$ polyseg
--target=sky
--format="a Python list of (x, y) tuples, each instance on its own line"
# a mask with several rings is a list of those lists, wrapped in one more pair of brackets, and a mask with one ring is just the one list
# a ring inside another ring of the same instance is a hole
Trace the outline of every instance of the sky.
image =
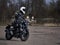
[[(46, 2), (48, 5), (50, 1), (53, 1), (51, 0), (46, 0)], [(10, 0), (14, 2), (12, 3), (16, 2), (15, 3), (19, 2), (16, 0)], [(27, 0), (22, 0), (24, 2)], [(55, 0), (54, 0), (55, 2), (57, 1)]]
[(47, 5), (51, 0), (46, 0)]
[[(18, 0), (11, 0), (12, 2), (12, 4), (14, 4), (18, 3)], [(53, 1), (51, 0), (46, 0), (46, 4), (49, 5), (49, 2)], [(27, 0), (22, 0), (24, 2)], [(57, 1), (55, 0), (54, 0), (55, 2)]]
[[(48, 3), (52, 1), (52, 0), (46, 0), (46, 4), (50, 4)], [(54, 0), (56, 2), (58, 0)]]

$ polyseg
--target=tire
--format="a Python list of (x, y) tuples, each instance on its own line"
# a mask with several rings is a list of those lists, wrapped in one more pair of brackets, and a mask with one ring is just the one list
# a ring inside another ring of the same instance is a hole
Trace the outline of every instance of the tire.
[(21, 41), (26, 41), (28, 39), (29, 35), (29, 31), (25, 31), (28, 33), (25, 34), (24, 32), (21, 36)]
[(7, 40), (11, 40), (12, 38), (11, 34), (10, 33), (6, 33), (5, 36)]

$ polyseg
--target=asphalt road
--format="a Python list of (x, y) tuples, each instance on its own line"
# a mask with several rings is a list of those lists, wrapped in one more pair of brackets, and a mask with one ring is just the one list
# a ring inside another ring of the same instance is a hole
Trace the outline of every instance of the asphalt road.
[(5, 27), (1, 26), (0, 27), (0, 45), (60, 45), (60, 27), (48, 27), (36, 26), (30, 26), (28, 27), (29, 29), (30, 34), (28, 40), (24, 42), (19, 39), (15, 38), (12, 38), (12, 40), (6, 40), (5, 37), (5, 31), (4, 33)]

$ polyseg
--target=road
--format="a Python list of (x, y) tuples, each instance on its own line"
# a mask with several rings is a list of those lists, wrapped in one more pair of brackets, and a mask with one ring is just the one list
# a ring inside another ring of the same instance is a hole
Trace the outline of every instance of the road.
[(4, 33), (5, 27), (1, 26), (0, 27), (0, 45), (60, 45), (60, 27), (49, 27), (37, 26), (30, 26), (28, 27), (29, 29), (30, 34), (28, 40), (24, 42), (25, 41), (21, 41), (21, 40), (16, 38), (12, 38), (12, 40), (6, 40), (5, 37), (5, 31)]

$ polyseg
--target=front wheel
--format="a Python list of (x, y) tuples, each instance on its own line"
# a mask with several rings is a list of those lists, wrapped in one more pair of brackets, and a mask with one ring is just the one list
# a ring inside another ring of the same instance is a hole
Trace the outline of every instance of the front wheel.
[(28, 39), (29, 35), (29, 31), (26, 30), (26, 33), (23, 32), (21, 36), (21, 39), (22, 41), (26, 41)]
[(12, 38), (11, 34), (7, 33), (6, 32), (5, 36), (7, 40), (11, 40)]

